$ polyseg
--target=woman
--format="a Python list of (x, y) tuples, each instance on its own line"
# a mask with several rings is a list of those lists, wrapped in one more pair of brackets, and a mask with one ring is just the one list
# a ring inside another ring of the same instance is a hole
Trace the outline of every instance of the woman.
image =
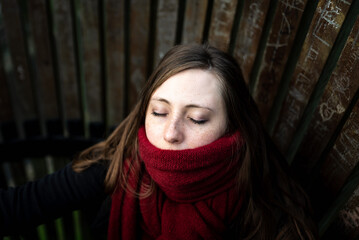
[[(115, 130), (108, 139), (82, 152), (72, 165), (73, 170), (80, 175), (93, 171), (94, 166), (106, 164), (105, 189), (112, 199), (108, 230), (108, 239), (315, 239), (315, 230), (308, 214), (308, 204), (304, 192), (287, 176), (285, 166), (279, 156), (271, 152), (273, 147), (268, 145), (257, 109), (244, 83), (239, 67), (231, 56), (207, 45), (183, 45), (172, 48), (164, 57), (157, 68), (146, 83), (138, 103), (130, 114)], [(85, 196), (74, 197), (77, 202), (88, 197), (87, 189)], [(74, 185), (81, 189), (81, 184)]]

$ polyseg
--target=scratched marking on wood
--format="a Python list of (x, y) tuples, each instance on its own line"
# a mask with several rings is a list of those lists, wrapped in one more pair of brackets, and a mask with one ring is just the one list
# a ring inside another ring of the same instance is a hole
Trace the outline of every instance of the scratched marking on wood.
[(340, 228), (341, 232), (345, 235), (346, 239), (354, 239), (359, 236), (359, 186), (354, 192), (353, 194), (344, 207), (339, 213), (339, 215), (335, 226), (336, 228)]
[(106, 2), (106, 11), (107, 17), (106, 21), (107, 25), (106, 34), (106, 47), (108, 63), (107, 65), (108, 71), (108, 84), (109, 96), (108, 96), (110, 105), (109, 110), (109, 125), (119, 124), (123, 120), (124, 116), (124, 103), (125, 105), (124, 96), (125, 87), (124, 80), (124, 8), (124, 1), (112, 0)]
[(245, 82), (248, 84), (250, 75), (253, 65), (257, 51), (262, 31), (268, 8), (270, 0), (255, 0), (253, 1), (244, 1), (243, 11), (242, 16), (240, 21), (239, 32), (237, 37), (234, 51), (233, 55), (238, 62), (241, 67)]
[(175, 44), (176, 30), (177, 23), (178, 7), (178, 0), (159, 0), (158, 5), (157, 14), (156, 37), (156, 41), (154, 61), (154, 66), (156, 67), (160, 60), (169, 49)]
[(54, 20), (56, 27), (55, 31), (56, 42), (58, 49), (60, 80), (62, 85), (64, 96), (65, 105), (66, 117), (70, 119), (80, 119), (80, 114), (78, 92), (76, 77), (73, 34), (72, 30), (72, 26), (70, 6), (68, 1), (53, 1), (54, 5)]
[(337, 193), (349, 175), (351, 171), (359, 161), (359, 102), (357, 102), (350, 116), (344, 126), (328, 156), (321, 168), (321, 172), (320, 173), (323, 180), (328, 188), (333, 194)]
[(237, 3), (237, 1), (229, 0), (215, 0), (214, 3), (210, 29), (209, 34), (208, 41), (211, 45), (216, 47), (224, 51), (227, 51), (228, 47), (235, 14)]
[(301, 18), (305, 8), (307, 1), (297, 0), (288, 0), (279, 2), (276, 10), (271, 30), (264, 54), (259, 74), (255, 81), (256, 83), (254, 90), (253, 97), (256, 102), (262, 117), (263, 122), (266, 122), (269, 113), (273, 103), (285, 66), (287, 60), (293, 45), (293, 42), (297, 32)]
[(44, 113), (44, 117), (48, 119), (54, 118), (58, 118), (58, 112), (56, 100), (56, 94), (52, 63), (49, 39), (48, 25), (47, 20), (45, 1), (41, 0), (34, 0), (32, 1), (28, 1), (29, 9), (29, 18), (31, 25), (36, 52), (36, 63), (38, 74), (38, 84), (39, 93), (41, 97), (41, 103), (43, 107)]
[(146, 80), (147, 76), (148, 63), (147, 62), (148, 45), (150, 10), (150, 1), (144, 0), (135, 0), (131, 1), (131, 5), (130, 42), (131, 51), (130, 62), (130, 71), (129, 94), (128, 93), (129, 100), (129, 104), (128, 108), (130, 111), (137, 101), (139, 92), (140, 92)]
[(345, 45), (337, 64), (337, 65), (331, 76), (322, 96), (321, 100), (315, 112), (310, 124), (308, 130), (298, 154), (298, 158), (299, 164), (310, 170), (317, 160), (325, 147), (338, 124), (355, 93), (359, 87), (359, 82), (357, 78), (359, 74), (359, 20), (358, 18)]
[(101, 94), (100, 71), (99, 54), (99, 35), (98, 31), (99, 27), (98, 17), (98, 1), (94, 0), (90, 1), (86, 0), (81, 0), (81, 3), (79, 3), (81, 11), (80, 12), (81, 31), (83, 44), (83, 66), (86, 91), (86, 97), (90, 121), (99, 121), (102, 119), (101, 112), (102, 103)]
[(186, 6), (184, 24), (184, 28), (182, 38), (182, 43), (186, 44), (187, 43), (194, 43), (192, 42), (201, 43), (202, 41), (203, 33), (204, 29), (208, 0), (194, 0), (192, 1), (188, 1), (186, 2)]
[(31, 83), (29, 77), (28, 67), (26, 57), (24, 42), (24, 37), (22, 33), (22, 30), (20, 21), (19, 8), (16, 1), (8, 0), (2, 1), (2, 10), (4, 24), (9, 46), (14, 68), (15, 76), (12, 91), (14, 91), (15, 101), (15, 105), (19, 106), (19, 111), (21, 114), (22, 119), (32, 119), (36, 116), (33, 95), (31, 89)]
[(309, 99), (310, 95), (313, 90), (339, 31), (350, 5), (346, 2), (340, 1), (322, 0), (319, 3), (313, 18), (313, 20), (303, 45), (303, 47), (291, 80), (288, 94), (284, 102), (274, 134), (273, 139), (283, 153), (286, 151), (293, 137), (296, 128)]

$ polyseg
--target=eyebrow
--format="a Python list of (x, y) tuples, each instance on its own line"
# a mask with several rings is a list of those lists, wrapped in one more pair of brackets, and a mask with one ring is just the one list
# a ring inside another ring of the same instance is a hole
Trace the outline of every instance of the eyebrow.
[[(206, 109), (210, 111), (214, 112), (213, 109), (212, 109), (208, 107), (203, 106), (195, 104), (189, 104), (184, 107), (186, 108), (201, 108)], [(151, 100), (162, 102), (167, 103), (165, 104), (171, 105), (171, 104), (167, 99), (161, 98), (152, 98)]]

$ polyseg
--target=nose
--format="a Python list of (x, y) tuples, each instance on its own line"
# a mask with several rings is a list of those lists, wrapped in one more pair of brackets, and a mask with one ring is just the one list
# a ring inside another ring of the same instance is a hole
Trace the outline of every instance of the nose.
[(165, 131), (164, 136), (165, 141), (172, 144), (178, 144), (183, 142), (184, 136), (181, 125), (183, 124), (177, 119), (171, 119), (166, 127)]

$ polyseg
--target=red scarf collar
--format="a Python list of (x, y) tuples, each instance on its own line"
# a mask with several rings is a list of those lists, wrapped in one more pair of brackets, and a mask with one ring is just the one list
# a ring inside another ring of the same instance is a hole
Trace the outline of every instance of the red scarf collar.
[(160, 149), (151, 144), (146, 135), (144, 126), (139, 129), (138, 137), (139, 143), (139, 154), (145, 165), (147, 171), (151, 177), (166, 195), (166, 196), (175, 201), (182, 202), (194, 202), (208, 198), (233, 187), (235, 183), (233, 179), (238, 171), (238, 158), (233, 160), (234, 152), (241, 146), (237, 146), (238, 141), (241, 145), (240, 138), (238, 131), (236, 134), (225, 136), (207, 145), (195, 149), (175, 150), (166, 150)]
[[(240, 166), (238, 152), (243, 142), (239, 133), (223, 137), (210, 144), (195, 149), (179, 150), (164, 150), (156, 148), (148, 140), (143, 126), (138, 132), (139, 152), (140, 158), (145, 167), (142, 183), (151, 177), (159, 187), (149, 198), (139, 199), (132, 194), (120, 188), (113, 194), (111, 212), (109, 224), (108, 239), (160, 239), (164, 240), (175, 239), (222, 239), (229, 226), (238, 214), (243, 197), (237, 190), (235, 184), (235, 178)], [(141, 190), (144, 186), (136, 180), (127, 162), (125, 169), (129, 173), (128, 178), (132, 188)], [(140, 168), (134, 171), (140, 172)]]

